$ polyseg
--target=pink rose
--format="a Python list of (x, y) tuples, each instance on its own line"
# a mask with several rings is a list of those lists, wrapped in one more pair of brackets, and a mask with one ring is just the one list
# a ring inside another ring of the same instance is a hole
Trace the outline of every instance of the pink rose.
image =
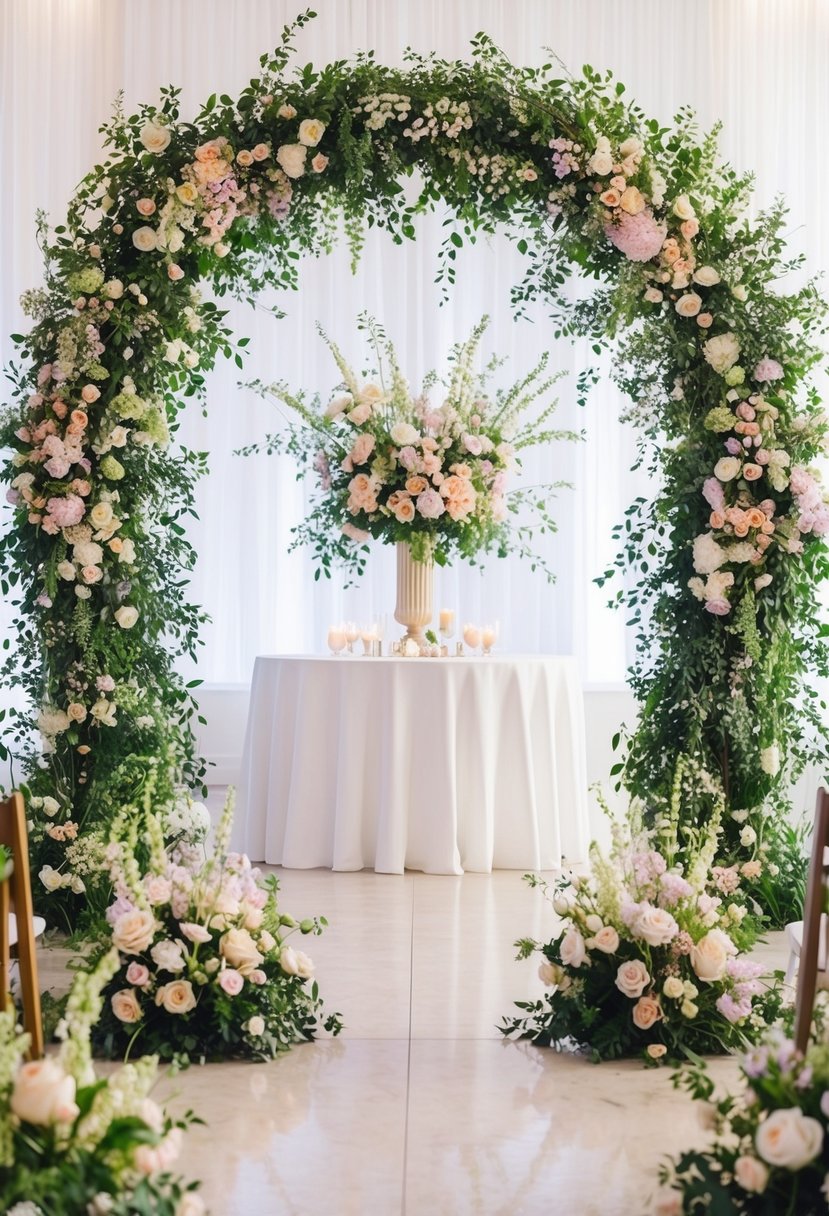
[(167, 269), (168, 278), (172, 281), (180, 281), (184, 276), (184, 271), (177, 263), (170, 263)]
[(92, 404), (100, 398), (101, 394), (99, 389), (93, 384), (86, 384), (81, 391), (81, 399), (87, 404)]
[(329, 158), (321, 153), (317, 153), (311, 161), (311, 166), (314, 172), (321, 173), (325, 170), (329, 162)]
[(182, 922), (179, 927), (183, 936), (192, 942), (204, 944), (210, 941), (212, 936), (209, 930), (203, 926), (195, 923), (187, 922)]
[(705, 604), (705, 610), (713, 615), (720, 616), (726, 616), (730, 611), (730, 605), (728, 601), (721, 598), (707, 600)]
[(126, 972), (126, 978), (127, 982), (138, 987), (142, 987), (149, 982), (150, 976), (148, 968), (144, 965), (133, 961), (129, 965)]
[(254, 969), (248, 976), (249, 981), (254, 984), (259, 986), (264, 985), (267, 981), (266, 973), (260, 969)]
[(219, 973), (218, 981), (220, 986), (224, 992), (231, 996), (237, 995), (241, 992), (244, 985), (244, 978), (238, 971), (232, 968), (226, 968)]
[(141, 198), (136, 203), (136, 208), (141, 215), (145, 217), (151, 216), (156, 210), (156, 205), (154, 201), (148, 198)]
[(758, 362), (753, 371), (752, 375), (755, 380), (762, 383), (767, 383), (781, 379), (785, 373), (779, 361), (766, 357)]
[(433, 489), (429, 489), (420, 494), (417, 499), (417, 509), (424, 518), (435, 519), (442, 515), (446, 509), (443, 499), (439, 493)]
[(651, 995), (644, 995), (639, 998), (632, 1012), (633, 1020), (638, 1029), (645, 1031), (649, 1030), (663, 1015), (659, 1001)]

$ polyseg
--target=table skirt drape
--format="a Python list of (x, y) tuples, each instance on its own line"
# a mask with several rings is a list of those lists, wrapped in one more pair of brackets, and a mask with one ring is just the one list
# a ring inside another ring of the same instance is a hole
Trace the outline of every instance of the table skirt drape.
[(255, 860), (295, 868), (320, 867), (400, 873), (407, 869), (450, 874), (494, 869), (549, 869), (585, 861), (589, 842), (582, 693), (574, 660), (566, 657), (497, 657), (418, 660), (265, 656), (255, 662), (233, 844)]

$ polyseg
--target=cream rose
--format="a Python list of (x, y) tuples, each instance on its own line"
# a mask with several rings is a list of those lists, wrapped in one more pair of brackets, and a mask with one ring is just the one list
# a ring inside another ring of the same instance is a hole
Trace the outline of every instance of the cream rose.
[(220, 942), (220, 952), (230, 966), (246, 976), (264, 961), (263, 955), (259, 952), (251, 935), (246, 929), (240, 929), (232, 928), (223, 935)]
[(132, 628), (137, 622), (139, 615), (138, 609), (131, 605), (123, 605), (114, 612), (114, 617), (121, 628), (127, 630)]
[(696, 215), (694, 208), (687, 195), (680, 195), (675, 199), (672, 210), (674, 214), (680, 219), (685, 221), (694, 219)]
[(632, 1015), (634, 1023), (639, 1030), (648, 1031), (663, 1015), (658, 999), (650, 995), (642, 995), (633, 1009)]
[(591, 941), (592, 947), (606, 954), (614, 954), (618, 950), (619, 944), (619, 934), (613, 926), (604, 926), (597, 931)]
[(154, 122), (148, 122), (141, 130), (139, 137), (144, 148), (149, 152), (156, 154), (163, 152), (169, 145), (171, 141), (171, 134), (169, 128)]
[(142, 226), (134, 231), (132, 235), (132, 239), (134, 247), (142, 252), (149, 252), (157, 249), (158, 237), (156, 232), (151, 226)]
[(74, 1078), (66, 1074), (57, 1060), (49, 1058), (22, 1064), (15, 1077), (10, 1102), (11, 1110), (21, 1121), (39, 1126), (70, 1122), (76, 1118), (79, 1112), (75, 1102), (76, 1084)]
[(416, 443), (420, 437), (418, 432), (415, 427), (408, 423), (404, 422), (399, 422), (393, 426), (390, 432), (390, 437), (394, 444), (400, 447), (410, 446)]
[(682, 981), (676, 976), (668, 976), (663, 985), (663, 994), (670, 999), (681, 999), (684, 995), (684, 986)]
[(185, 965), (182, 948), (179, 943), (168, 939), (160, 942), (153, 946), (150, 953), (153, 960), (159, 970), (164, 970), (174, 973), (182, 971)]
[(675, 309), (678, 314), (683, 317), (694, 317), (700, 312), (702, 305), (702, 299), (696, 292), (687, 292), (678, 299), (675, 304)]
[(112, 936), (113, 945), (121, 952), (128, 955), (145, 953), (152, 941), (156, 930), (156, 923), (152, 913), (146, 910), (137, 909), (131, 912), (124, 913), (117, 918), (113, 927)]
[(824, 1132), (822, 1125), (815, 1119), (805, 1115), (799, 1107), (774, 1110), (760, 1126), (755, 1135), (755, 1145), (760, 1156), (771, 1165), (796, 1171), (803, 1168), (817, 1157), (823, 1148)]
[(195, 185), (190, 182), (185, 182), (180, 184), (176, 188), (176, 195), (179, 201), (186, 205), (191, 206), (197, 202), (198, 198), (198, 191)]
[(319, 120), (315, 119), (304, 119), (299, 126), (298, 137), (300, 144), (306, 147), (314, 147), (318, 145), (327, 126)]
[(279, 147), (276, 156), (277, 161), (288, 178), (297, 179), (305, 174), (305, 163), (307, 155), (307, 147), (301, 144), (287, 144)]
[(143, 1013), (136, 997), (134, 989), (124, 989), (115, 993), (111, 998), (112, 1011), (118, 1020), (124, 1023), (133, 1024), (141, 1020)]
[(638, 959), (634, 959), (621, 964), (618, 969), (615, 983), (617, 988), (626, 996), (632, 999), (639, 998), (650, 981), (650, 976), (647, 969), (642, 961)]
[(714, 474), (720, 481), (725, 482), (731, 481), (739, 474), (741, 467), (741, 463), (738, 457), (728, 456), (718, 460), (714, 468)]
[(693, 275), (694, 282), (705, 287), (711, 287), (718, 284), (721, 280), (720, 276), (714, 267), (706, 265), (696, 269)]
[(645, 905), (636, 915), (631, 925), (631, 930), (634, 936), (641, 938), (651, 946), (655, 947), (668, 944), (675, 937), (679, 930), (679, 926), (673, 916), (665, 910), (660, 908)]
[(190, 981), (178, 979), (159, 989), (156, 995), (156, 1004), (162, 1005), (165, 1010), (172, 1014), (186, 1014), (196, 1007), (196, 1002), (192, 986)]
[(744, 1190), (751, 1193), (761, 1193), (766, 1187), (769, 1176), (769, 1171), (765, 1165), (754, 1157), (742, 1155), (735, 1160), (734, 1169), (735, 1182)]
[(641, 192), (634, 186), (628, 186), (622, 193), (620, 201), (620, 206), (623, 211), (631, 215), (636, 215), (640, 213), (645, 209), (646, 201)]
[(260, 1016), (256, 1015), (251, 1017), (247, 1025), (248, 1033), (255, 1037), (259, 1037), (264, 1033), (265, 1027), (264, 1019)]
[(91, 510), (89, 515), (90, 521), (95, 528), (99, 529), (107, 527), (113, 521), (113, 510), (111, 504), (107, 502), (99, 502), (94, 505)]
[(690, 956), (691, 965), (700, 980), (710, 983), (720, 981), (725, 975), (729, 953), (722, 939), (726, 936), (717, 930), (713, 930), (708, 933), (691, 949)]
[(560, 944), (560, 951), (562, 962), (567, 966), (577, 968), (581, 967), (586, 958), (586, 950), (585, 941), (582, 935), (576, 928), (571, 926), (564, 935)]
[(120, 299), (124, 293), (124, 283), (119, 279), (115, 278), (108, 281), (103, 285), (102, 294), (107, 298), (114, 301)]

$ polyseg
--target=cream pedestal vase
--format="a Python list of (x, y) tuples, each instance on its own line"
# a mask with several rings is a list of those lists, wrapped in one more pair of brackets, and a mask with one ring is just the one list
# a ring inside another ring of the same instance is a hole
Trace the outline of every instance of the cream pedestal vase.
[(419, 644), (424, 644), (424, 627), (431, 622), (433, 615), (433, 596), (434, 564), (431, 558), (425, 562), (414, 561), (408, 543), (397, 542), (397, 597), (394, 618), (407, 629), (405, 638), (411, 638)]

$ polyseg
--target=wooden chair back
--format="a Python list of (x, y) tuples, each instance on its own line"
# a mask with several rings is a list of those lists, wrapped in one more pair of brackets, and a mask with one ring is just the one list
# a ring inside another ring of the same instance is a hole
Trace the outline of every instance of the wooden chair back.
[(7, 800), (0, 802), (0, 842), (12, 851), (13, 870), (7, 880), (0, 883), (0, 1009), (6, 1009), (10, 1001), (10, 949), (9, 912), (15, 911), (17, 927), (17, 955), (19, 967), (24, 1029), (32, 1036), (28, 1055), (33, 1059), (43, 1056), (43, 1035), (34, 928), (34, 918), (24, 801), (19, 792), (15, 792)]
[(818, 961), (827, 872), (825, 850), (829, 845), (829, 793), (823, 787), (818, 791), (811, 859), (808, 875), (803, 921), (803, 930), (796, 998), (796, 1009), (794, 1039), (797, 1049), (804, 1053), (809, 1040), (815, 996), (817, 987)]

